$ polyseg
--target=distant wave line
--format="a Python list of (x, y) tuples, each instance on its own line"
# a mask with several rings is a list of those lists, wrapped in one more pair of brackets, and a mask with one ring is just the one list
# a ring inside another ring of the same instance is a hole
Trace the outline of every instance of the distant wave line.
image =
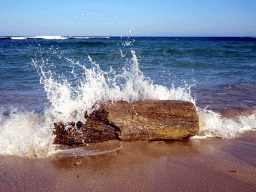
[(82, 36), (1, 36), (0, 39), (9, 39), (18, 40), (35, 39), (46, 39), (51, 40), (51, 39), (55, 40), (72, 39), (82, 39), (99, 38), (110, 38), (108, 37), (98, 37)]

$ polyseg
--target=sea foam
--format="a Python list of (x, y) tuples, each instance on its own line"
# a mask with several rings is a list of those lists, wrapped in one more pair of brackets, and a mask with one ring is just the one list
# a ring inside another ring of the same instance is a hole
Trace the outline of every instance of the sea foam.
[(248, 130), (255, 130), (256, 126), (256, 110), (254, 110), (252, 114), (248, 115), (241, 115), (232, 119), (227, 118), (223, 117), (218, 113), (211, 110), (197, 108), (199, 119), (200, 134), (203, 135), (207, 135), (207, 137), (215, 137), (228, 138), (232, 138)]
[(0, 154), (5, 155), (12, 155), (34, 157), (46, 157), (54, 150), (53, 141), (54, 137), (52, 133), (52, 130), (45, 120), (44, 117), (39, 115), (32, 112), (24, 111), (20, 111), (16, 109), (10, 109), (7, 114), (2, 108), (0, 111), (1, 120), (0, 127)]

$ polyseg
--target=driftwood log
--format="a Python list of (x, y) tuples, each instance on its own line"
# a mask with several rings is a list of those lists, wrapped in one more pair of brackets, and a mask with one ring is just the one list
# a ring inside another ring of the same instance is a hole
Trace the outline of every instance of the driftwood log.
[(75, 123), (63, 124), (59, 122), (54, 125), (56, 137), (53, 143), (73, 145), (89, 143), (93, 143), (116, 139), (124, 141), (137, 140), (181, 140), (198, 134), (199, 130), (199, 120), (195, 106), (191, 102), (167, 100), (168, 101), (158, 100), (148, 100), (144, 101), (138, 101), (129, 103), (123, 101), (113, 102), (108, 102), (103, 104), (99, 104), (97, 109), (90, 114), (85, 113), (85, 122), (80, 121)]

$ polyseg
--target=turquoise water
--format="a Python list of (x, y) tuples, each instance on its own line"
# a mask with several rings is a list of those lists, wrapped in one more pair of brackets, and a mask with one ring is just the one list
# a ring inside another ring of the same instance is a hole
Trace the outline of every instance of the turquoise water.
[[(9, 154), (26, 155), (26, 147), (32, 145), (36, 147), (41, 146), (49, 149), (49, 154), (55, 150), (52, 144), (52, 126), (54, 121), (68, 121), (73, 120), (69, 114), (78, 109), (79, 114), (76, 120), (82, 117), (84, 111), (90, 109), (95, 102), (111, 100), (113, 101), (120, 100), (132, 101), (150, 99), (174, 99), (191, 101), (196, 105), (201, 121), (205, 123), (200, 128), (212, 136), (218, 136), (228, 138), (238, 135), (245, 130), (255, 130), (255, 113), (241, 117), (239, 123), (229, 119), (222, 119), (218, 112), (228, 110), (235, 110), (239, 111), (250, 109), (254, 110), (256, 106), (256, 42), (255, 38), (185, 37), (178, 38), (162, 37), (108, 37), (102, 38), (68, 37), (62, 38), (40, 37), (23, 39), (7, 38), (0, 38), (0, 121), (0, 154)], [(11, 141), (16, 134), (23, 134), (20, 143)]]

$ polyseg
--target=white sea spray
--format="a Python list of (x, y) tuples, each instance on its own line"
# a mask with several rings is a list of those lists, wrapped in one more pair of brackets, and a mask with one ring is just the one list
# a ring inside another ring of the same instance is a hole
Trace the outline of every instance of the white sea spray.
[[(136, 56), (135, 51), (131, 51), (132, 57), (128, 66), (124, 66), (122, 72), (118, 74), (111, 67), (109, 72), (102, 71), (99, 65), (88, 55), (88, 58), (93, 67), (89, 68), (79, 62), (76, 62), (71, 59), (64, 58), (72, 64), (70, 65), (75, 65), (83, 69), (82, 76), (77, 81), (77, 85), (74, 87), (71, 82), (64, 78), (62, 78), (60, 83), (53, 77), (53, 73), (50, 71), (44, 71), (42, 66), (40, 68), (41, 78), (40, 83), (44, 85), (44, 88), (47, 93), (47, 97), (51, 103), (50, 114), (55, 117), (55, 121), (59, 121), (66, 122), (82, 120), (84, 116), (84, 112), (91, 109), (96, 102), (103, 101), (120, 101), (120, 100), (129, 102), (141, 100), (183, 100), (195, 103), (194, 97), (191, 97), (190, 86), (186, 84), (182, 87), (175, 88), (173, 84), (170, 88), (161, 85), (157, 85), (149, 78), (145, 77), (143, 73), (140, 70), (138, 60)], [(72, 73), (76, 79), (79, 75), (75, 71), (73, 66)], [(77, 113), (74, 118), (73, 113)]]

